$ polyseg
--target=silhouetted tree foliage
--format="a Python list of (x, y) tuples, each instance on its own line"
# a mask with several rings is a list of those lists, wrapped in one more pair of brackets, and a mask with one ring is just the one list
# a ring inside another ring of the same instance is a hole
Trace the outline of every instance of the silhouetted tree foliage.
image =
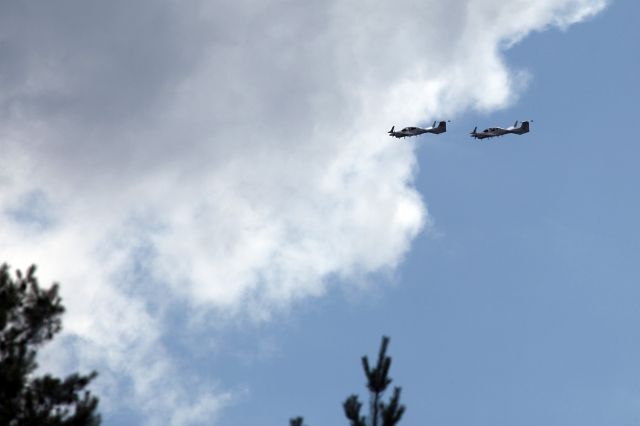
[[(361, 414), (362, 405), (356, 394), (349, 396), (343, 403), (344, 412), (351, 426), (394, 426), (398, 424), (405, 411), (405, 406), (400, 403), (401, 387), (394, 387), (392, 395), (388, 403), (382, 402), (383, 395), (393, 380), (388, 376), (391, 364), (391, 358), (385, 354), (390, 340), (388, 336), (383, 336), (377, 362), (375, 366), (371, 368), (367, 356), (362, 356), (362, 363), (367, 382), (367, 387), (370, 393), (370, 403), (369, 418)], [(297, 417), (290, 420), (290, 426), (303, 426), (303, 417)]]
[(290, 426), (304, 426), (304, 421), (302, 417), (297, 417), (290, 419)]
[(85, 376), (74, 374), (62, 379), (46, 375), (39, 377), (33, 376), (37, 367), (36, 353), (39, 348), (61, 330), (61, 317), (64, 311), (58, 292), (57, 283), (48, 289), (41, 289), (35, 276), (35, 266), (30, 267), (24, 277), (19, 270), (12, 278), (7, 265), (1, 265), (0, 270), (0, 425), (13, 426), (96, 426), (100, 424), (100, 417), (96, 412), (98, 399), (85, 390), (90, 381), (96, 377), (95, 372)]

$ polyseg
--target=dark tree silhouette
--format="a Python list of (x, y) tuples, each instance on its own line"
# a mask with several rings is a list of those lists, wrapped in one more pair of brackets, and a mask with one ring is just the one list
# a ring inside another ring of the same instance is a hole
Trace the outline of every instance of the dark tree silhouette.
[(58, 292), (57, 283), (48, 289), (41, 289), (35, 276), (35, 266), (30, 267), (24, 277), (18, 270), (13, 278), (7, 265), (1, 265), (0, 270), (0, 425), (15, 426), (96, 426), (100, 424), (100, 417), (96, 412), (98, 399), (90, 394), (85, 388), (96, 375), (95, 371), (88, 375), (73, 374), (64, 379), (56, 378), (49, 375), (35, 377), (37, 350), (61, 330), (61, 317), (64, 311)]
[(389, 376), (389, 371), (391, 364), (391, 358), (386, 355), (386, 351), (390, 340), (388, 336), (383, 336), (377, 363), (374, 368), (371, 368), (367, 356), (362, 356), (362, 362), (364, 371), (367, 378), (367, 386), (370, 392), (370, 411), (369, 418), (360, 415), (362, 404), (358, 401), (358, 396), (354, 394), (347, 398), (343, 404), (345, 415), (350, 422), (351, 426), (394, 426), (400, 421), (405, 410), (405, 406), (399, 403), (400, 399), (401, 387), (395, 387), (389, 403), (381, 402), (381, 398), (392, 380)]
[[(405, 406), (400, 404), (401, 387), (394, 387), (392, 395), (388, 403), (381, 402), (381, 400), (388, 386), (391, 384), (392, 380), (389, 376), (389, 371), (391, 364), (391, 358), (386, 355), (386, 351), (390, 340), (388, 336), (383, 336), (376, 366), (371, 368), (367, 357), (363, 355), (362, 360), (363, 367), (367, 381), (367, 387), (370, 392), (370, 410), (368, 418), (361, 414), (362, 403), (359, 401), (358, 396), (354, 394), (348, 397), (343, 404), (344, 413), (349, 421), (351, 426), (394, 426), (398, 424), (405, 411)], [(290, 426), (303, 426), (303, 417), (297, 417), (290, 420)]]
[(297, 417), (290, 419), (290, 426), (303, 426), (304, 421), (302, 417)]

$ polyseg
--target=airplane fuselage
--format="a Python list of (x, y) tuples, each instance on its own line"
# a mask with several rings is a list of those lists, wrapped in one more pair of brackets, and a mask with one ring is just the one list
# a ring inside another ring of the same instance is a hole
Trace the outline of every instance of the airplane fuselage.
[(390, 136), (398, 138), (402, 138), (406, 137), (417, 136), (426, 133), (440, 134), (441, 133), (446, 132), (446, 124), (443, 120), (436, 128), (434, 124), (434, 126), (426, 128), (414, 127), (406, 127), (399, 131), (394, 131), (394, 127), (388, 132)]
[(414, 127), (407, 127), (399, 131), (391, 132), (389, 134), (394, 137), (399, 138), (414, 136), (417, 136), (422, 134), (427, 133), (427, 130), (425, 129)]
[(525, 133), (529, 132), (529, 121), (524, 121), (520, 127), (517, 127), (517, 122), (511, 127), (506, 128), (496, 127), (492, 128), (488, 128), (478, 133), (475, 128), (471, 133), (471, 136), (477, 139), (482, 139), (494, 137), (501, 136), (508, 134), (514, 134), (521, 135)]

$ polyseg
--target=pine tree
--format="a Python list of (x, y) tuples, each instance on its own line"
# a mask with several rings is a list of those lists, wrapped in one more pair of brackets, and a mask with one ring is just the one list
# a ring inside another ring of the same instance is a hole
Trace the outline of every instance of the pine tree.
[(386, 351), (390, 340), (388, 336), (383, 336), (377, 363), (374, 368), (370, 368), (369, 359), (365, 356), (362, 357), (362, 363), (365, 374), (367, 378), (367, 387), (370, 392), (370, 411), (369, 418), (360, 415), (362, 404), (358, 401), (358, 396), (354, 394), (347, 398), (343, 404), (344, 412), (351, 426), (394, 426), (400, 421), (405, 410), (405, 406), (400, 404), (400, 399), (401, 387), (395, 387), (389, 403), (380, 402), (384, 393), (393, 380), (389, 376), (389, 371), (391, 364), (391, 358), (386, 355)]
[[(362, 360), (363, 367), (367, 381), (367, 387), (370, 393), (370, 405), (369, 418), (361, 415), (362, 404), (359, 400), (356, 394), (349, 396), (343, 404), (344, 413), (350, 423), (350, 426), (394, 426), (398, 424), (404, 413), (406, 407), (400, 404), (401, 387), (394, 387), (392, 395), (388, 403), (381, 402), (381, 400), (388, 386), (391, 384), (392, 380), (389, 376), (389, 372), (391, 364), (391, 358), (386, 355), (386, 351), (390, 340), (388, 336), (383, 336), (376, 366), (371, 368), (367, 357), (363, 355)], [(290, 426), (303, 426), (303, 417), (297, 417), (290, 420)]]
[(304, 421), (302, 417), (297, 417), (290, 419), (290, 426), (303, 426)]
[(12, 278), (7, 265), (1, 265), (0, 270), (0, 425), (15, 426), (96, 426), (100, 424), (100, 417), (96, 412), (98, 399), (90, 394), (85, 388), (96, 376), (95, 372), (88, 375), (73, 374), (64, 379), (57, 378), (50, 375), (35, 377), (34, 373), (37, 367), (36, 358), (37, 350), (61, 330), (61, 317), (64, 312), (56, 283), (48, 289), (41, 289), (35, 276), (35, 266), (30, 267), (24, 277), (19, 270)]

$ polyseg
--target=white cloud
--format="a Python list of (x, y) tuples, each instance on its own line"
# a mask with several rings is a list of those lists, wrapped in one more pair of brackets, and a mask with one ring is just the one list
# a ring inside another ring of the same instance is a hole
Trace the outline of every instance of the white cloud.
[[(219, 2), (136, 1), (88, 2), (70, 0), (53, 3), (32, 1), (0, 3), (0, 258), (19, 268), (37, 262), (44, 280), (59, 279), (67, 307), (66, 332), (74, 346), (69, 355), (102, 369), (105, 383), (121, 388), (124, 376), (132, 380), (133, 403), (146, 412), (175, 413), (174, 424), (196, 424), (230, 399), (226, 392), (203, 392), (201, 400), (189, 401), (189, 383), (179, 378), (166, 382), (177, 368), (163, 346), (163, 313), (175, 300), (222, 315), (248, 315), (259, 320), (301, 298), (323, 295), (332, 277), (343, 285), (377, 271), (397, 268), (415, 236), (430, 222), (423, 199), (412, 185), (417, 166), (412, 144), (391, 142), (384, 132), (392, 125), (451, 117), (469, 108), (488, 110), (509, 106), (526, 82), (526, 73), (506, 67), (501, 52), (530, 33), (554, 26), (563, 28), (597, 14), (607, 3), (603, 0), (547, 0), (537, 1), (457, 0), (448, 2), (405, 0), (391, 3), (365, 0), (298, 3), (283, 0)], [(157, 396), (158, 383), (173, 392)]]

